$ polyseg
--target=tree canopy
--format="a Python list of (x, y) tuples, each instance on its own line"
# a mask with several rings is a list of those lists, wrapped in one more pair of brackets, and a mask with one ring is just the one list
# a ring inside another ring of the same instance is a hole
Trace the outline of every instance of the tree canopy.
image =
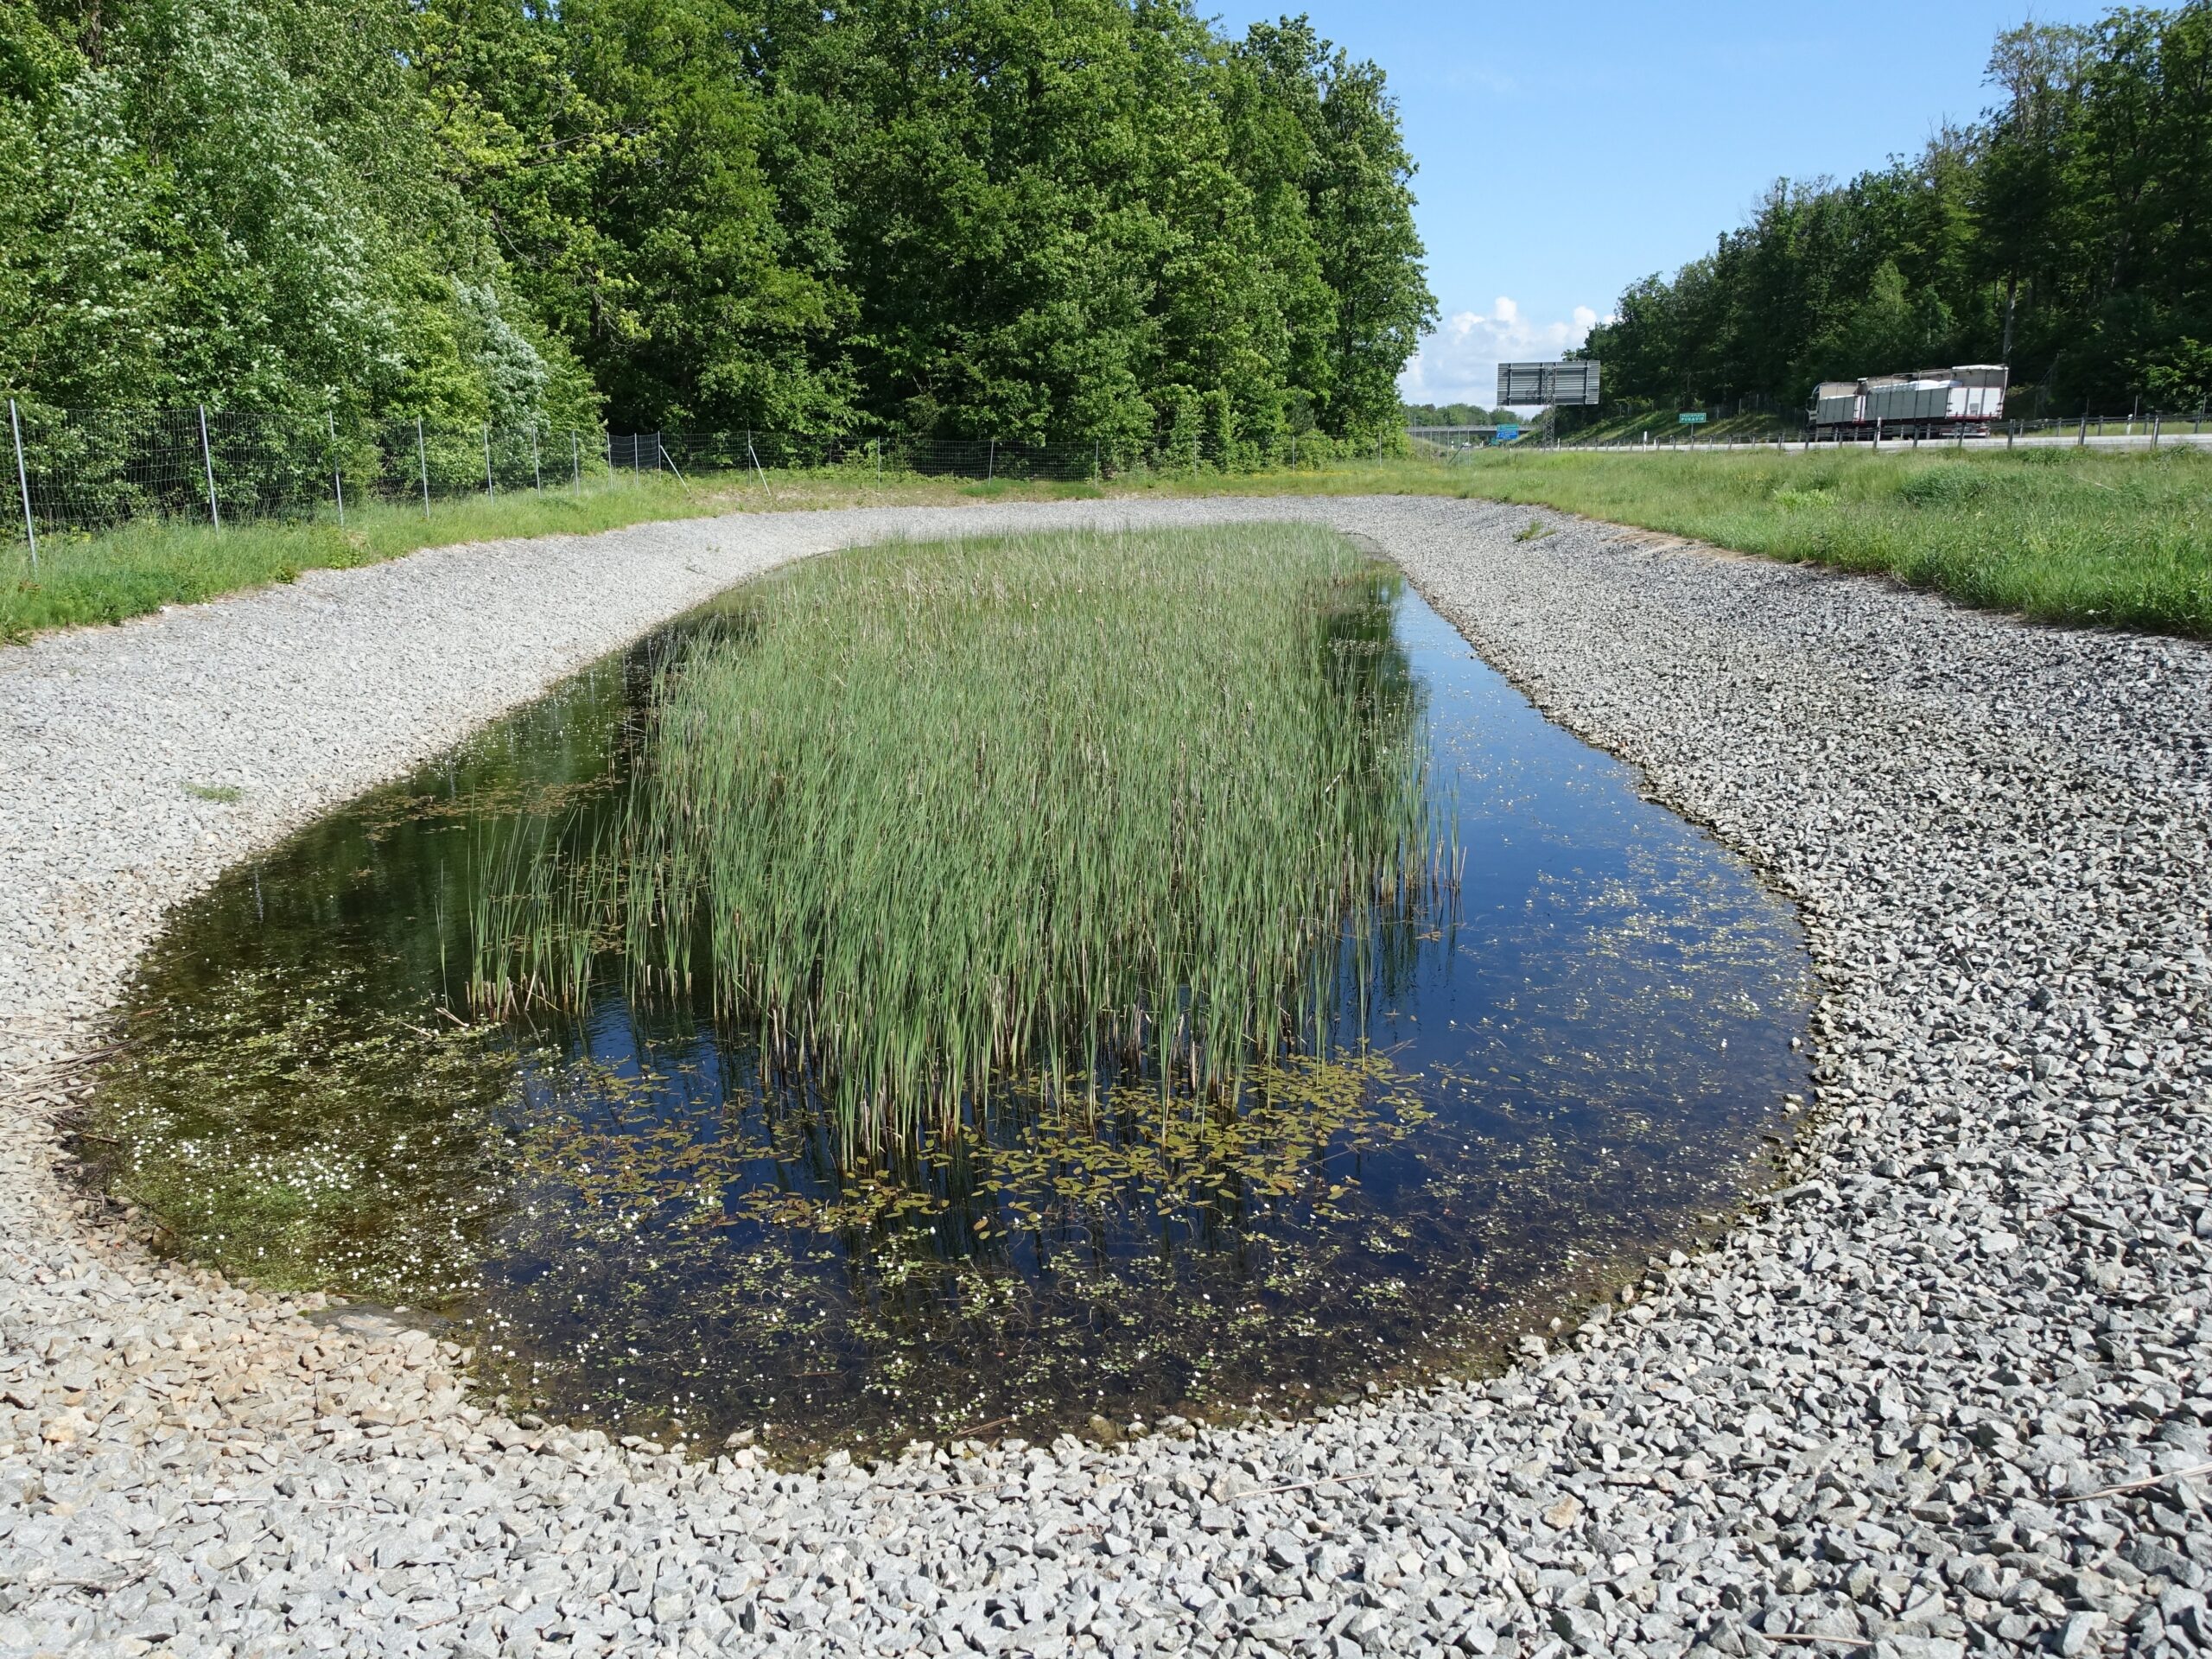
[(2028, 399), (2055, 410), (2197, 407), (2212, 391), (2212, 0), (2196, 0), (2173, 10), (2117, 10), (2091, 26), (2028, 25), (1998, 37), (1988, 72), (2000, 100), (1977, 125), (1939, 135), (1921, 154), (1840, 184), (1777, 181), (1745, 225), (1722, 236), (1712, 255), (1630, 286), (1584, 349), (1605, 362), (1610, 400), (1662, 405), (1743, 404), (1800, 408), (1815, 381), (1963, 362), (2008, 362)]
[(1291, 18), (1224, 39), (1182, 0), (857, 0), (838, 6), (749, 0), (0, 0), (0, 379), (42, 404), (83, 407), (172, 403), (466, 421), (606, 417), (620, 427), (721, 427), (1084, 442), (1136, 452), (1207, 442), (1217, 454), (1284, 433), (1370, 434), (1396, 417), (1395, 376), (1434, 312), (1411, 218), (1411, 164), (1383, 79)]

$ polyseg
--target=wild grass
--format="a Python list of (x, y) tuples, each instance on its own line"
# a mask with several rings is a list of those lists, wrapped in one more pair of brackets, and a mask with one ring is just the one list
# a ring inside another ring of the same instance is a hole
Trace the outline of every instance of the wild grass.
[(372, 564), (431, 546), (556, 534), (588, 534), (639, 523), (746, 512), (887, 505), (953, 505), (971, 493), (1007, 499), (1092, 499), (1101, 493), (1090, 483), (991, 484), (969, 490), (967, 480), (885, 475), (849, 467), (809, 471), (710, 475), (680, 482), (666, 474), (622, 479), (576, 493), (554, 489), (436, 499), (427, 516), (418, 503), (351, 502), (342, 527), (333, 514), (231, 524), (219, 531), (201, 521), (144, 519), (97, 533), (41, 534), (35, 569), (18, 520), (13, 541), (0, 541), (0, 643), (15, 643), (59, 627), (118, 623), (162, 608), (296, 579), (306, 571)]
[(1094, 482), (1039, 484), (886, 475), (851, 468), (627, 482), (578, 498), (530, 493), (436, 502), (429, 519), (412, 505), (351, 510), (344, 530), (328, 520), (249, 524), (217, 533), (200, 524), (146, 523), (95, 537), (44, 537), (35, 574), (20, 539), (0, 548), (0, 641), (18, 641), (47, 628), (121, 620), (154, 609), (296, 577), (307, 569), (365, 564), (435, 544), (561, 532), (582, 533), (646, 521), (751, 511), (1179, 495), (1459, 495), (1552, 507), (1708, 541), (1737, 550), (1887, 575), (1972, 605), (2063, 623), (2119, 626), (2212, 639), (2212, 453), (2175, 447), (2153, 453), (2050, 448), (1962, 452), (1896, 447), (1879, 453), (1615, 453), (1510, 448), (1452, 458), (1342, 461), (1288, 473), (1151, 473)]
[(1973, 606), (2056, 622), (2122, 626), (2212, 639), (2212, 454), (2178, 447), (2156, 452), (2106, 453), (2062, 447), (2003, 451), (1886, 452), (1615, 454), (1562, 452), (1478, 457), (1458, 467), (1463, 494), (1520, 504), (1536, 504), (1689, 537), (1745, 552), (1885, 575)]
[(0, 640), (16, 641), (55, 627), (119, 622), (170, 605), (194, 602), (255, 587), (293, 581), (309, 569), (349, 568), (381, 562), (423, 548), (505, 537), (591, 532), (697, 510), (672, 480), (648, 480), (577, 494), (533, 492), (436, 500), (427, 518), (419, 505), (352, 504), (342, 528), (333, 518), (247, 523), (217, 531), (203, 523), (146, 518), (99, 533), (41, 536), (35, 570), (22, 538), (0, 550)]
[(1348, 913), (1407, 903), (1453, 873), (1427, 805), (1426, 706), (1391, 630), (1396, 576), (1318, 527), (1254, 526), (1182, 532), (1053, 535), (863, 549), (809, 563), (748, 589), (726, 624), (664, 671), (649, 732), (621, 806), (586, 845), (511, 837), (477, 918), (474, 991), (480, 1010), (509, 1010), (538, 999), (579, 1009), (601, 973), (620, 973), (632, 996), (709, 995), (722, 1017), (751, 1024), (777, 1073), (830, 1103), (849, 1142), (952, 1127), (1003, 1078), (1020, 1076), (1052, 1103), (1095, 1104), (1101, 1081), (1137, 1071), (1188, 1097), (1220, 1096), (1325, 1018)]

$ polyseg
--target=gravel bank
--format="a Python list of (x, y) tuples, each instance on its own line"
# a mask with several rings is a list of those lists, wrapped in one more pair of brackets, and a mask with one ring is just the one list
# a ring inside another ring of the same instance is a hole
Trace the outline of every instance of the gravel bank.
[[(2212, 1166), (2207, 822), (2212, 822), (2212, 652), (2173, 642), (2024, 628), (1863, 582), (1671, 548), (1583, 524), (1516, 543), (1527, 510), (1398, 500), (1152, 504), (755, 518), (442, 551), (0, 654), (0, 1652), (656, 1652), (1394, 1655), (2173, 1650), (2212, 1647), (2212, 1525), (2190, 1479), (2107, 1490), (2212, 1462)], [(325, 1319), (153, 1262), (83, 1218), (54, 1174), (52, 1061), (79, 1047), (162, 910), (235, 858), (722, 585), (778, 560), (887, 532), (1296, 515), (1321, 517), (1387, 548), (1488, 655), (1562, 721), (1644, 767), (1653, 791), (1749, 853), (1802, 904), (1830, 992), (1818, 1016), (1823, 1124), (1811, 1179), (1760, 1205), (1714, 1253), (1663, 1267), (1506, 1379), (1389, 1398), (1302, 1426), (951, 1454), (778, 1476), (741, 1452), (709, 1468), (480, 1413), (461, 1395), (454, 1351), (420, 1333)]]

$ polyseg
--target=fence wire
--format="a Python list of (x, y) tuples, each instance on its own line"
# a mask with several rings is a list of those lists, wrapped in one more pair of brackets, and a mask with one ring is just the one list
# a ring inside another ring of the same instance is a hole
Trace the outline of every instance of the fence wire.
[(8, 515), (15, 536), (107, 530), (132, 520), (156, 518), (221, 525), (276, 518), (335, 515), (372, 499), (403, 504), (465, 495), (604, 484), (609, 476), (604, 435), (598, 431), (558, 432), (527, 428), (451, 428), (404, 421), (355, 430), (293, 417), (200, 410), (157, 411), (57, 410), (19, 404), (11, 408), (10, 473), (17, 511)]
[[(747, 429), (628, 433), (531, 426), (457, 426), (405, 419), (352, 428), (332, 418), (211, 410), (72, 410), (10, 402), (13, 502), (0, 537), (19, 542), (55, 533), (97, 531), (149, 518), (221, 525), (275, 518), (336, 517), (370, 501), (428, 511), (437, 499), (527, 492), (581, 492), (666, 475), (683, 480), (798, 474), (840, 476), (855, 484), (946, 477), (1011, 483), (1101, 481), (1146, 471), (1171, 473), (1308, 469), (1382, 454), (1383, 445), (1285, 434), (1231, 441), (1184, 429), (1142, 448), (900, 435), (820, 435)], [(2136, 446), (2206, 442), (2207, 417), (2137, 415), (1993, 422), (1986, 437), (1946, 433), (1924, 441), (1966, 444)], [(1802, 430), (1596, 439), (1526, 430), (1512, 448), (1803, 448)], [(1414, 435), (1400, 453), (1448, 464), (1477, 448)]]
[(272, 518), (336, 517), (370, 502), (406, 507), (465, 496), (596, 489), (654, 475), (677, 478), (840, 474), (857, 483), (945, 478), (1014, 483), (1100, 481), (1140, 471), (1241, 471), (1317, 467), (1370, 449), (1312, 434), (1225, 442), (1211, 435), (1173, 432), (1147, 448), (881, 435), (822, 435), (745, 429), (632, 433), (526, 426), (459, 426), (407, 419), (350, 427), (329, 416), (210, 410), (76, 410), (10, 403), (16, 511), (5, 516), (11, 538), (107, 530), (134, 520), (162, 519), (219, 526)]

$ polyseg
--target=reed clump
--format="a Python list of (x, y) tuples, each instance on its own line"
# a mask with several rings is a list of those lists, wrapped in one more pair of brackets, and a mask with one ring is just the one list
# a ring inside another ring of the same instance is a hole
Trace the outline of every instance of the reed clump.
[(512, 1011), (537, 1000), (579, 1009), (611, 973), (631, 997), (709, 997), (717, 1017), (751, 1024), (769, 1070), (832, 1109), (849, 1137), (871, 1141), (956, 1123), (1009, 1077), (1054, 1103), (1096, 1101), (1101, 1085), (1138, 1071), (1171, 1094), (1219, 1099), (1253, 1066), (1325, 1032), (1344, 951), (1455, 874), (1427, 796), (1426, 704), (1391, 628), (1397, 577), (1337, 536), (1311, 526), (1246, 526), (1142, 534), (1072, 533), (868, 548), (808, 563), (745, 591), (722, 620), (662, 671), (625, 798), (588, 834), (511, 838), (479, 905), (471, 989), (480, 1011)]

